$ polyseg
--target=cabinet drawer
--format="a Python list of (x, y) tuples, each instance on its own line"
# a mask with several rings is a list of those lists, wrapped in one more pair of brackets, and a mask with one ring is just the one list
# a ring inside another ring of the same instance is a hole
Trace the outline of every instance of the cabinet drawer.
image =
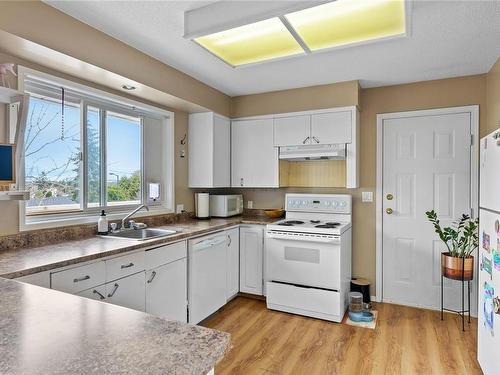
[(111, 259), (105, 261), (106, 265), (106, 282), (110, 281), (130, 275), (145, 269), (145, 258), (144, 251), (138, 252)]
[(148, 270), (187, 257), (187, 245), (185, 240), (180, 242), (163, 246), (146, 251), (145, 254), (146, 269)]
[(93, 263), (86, 265), (62, 271), (51, 273), (51, 288), (57, 290), (71, 293), (75, 293), (105, 283), (105, 267), (104, 262), (100, 261), (100, 262)]

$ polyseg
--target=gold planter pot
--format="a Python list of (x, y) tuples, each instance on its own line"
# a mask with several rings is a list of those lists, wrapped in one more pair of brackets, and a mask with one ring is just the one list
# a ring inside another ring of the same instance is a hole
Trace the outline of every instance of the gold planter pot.
[(445, 252), (441, 254), (441, 265), (443, 277), (444, 276), (451, 279), (469, 281), (473, 279), (474, 256), (470, 256), (466, 258), (456, 257), (449, 256), (449, 252)]

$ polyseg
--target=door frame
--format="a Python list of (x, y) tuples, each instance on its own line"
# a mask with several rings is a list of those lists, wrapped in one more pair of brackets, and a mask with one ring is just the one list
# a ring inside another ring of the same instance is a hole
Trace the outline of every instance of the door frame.
[(471, 105), (469, 106), (464, 106), (433, 109), (377, 114), (377, 129), (376, 184), (376, 290), (375, 301), (380, 303), (383, 299), (383, 130), (384, 120), (402, 118), (465, 113), (469, 113), (471, 117), (471, 132), (472, 136), (471, 141), (470, 155), (471, 171), (471, 183), (470, 187), (471, 197), (471, 206), (473, 217), (478, 217), (479, 213), (478, 205), (479, 181), (479, 105)]

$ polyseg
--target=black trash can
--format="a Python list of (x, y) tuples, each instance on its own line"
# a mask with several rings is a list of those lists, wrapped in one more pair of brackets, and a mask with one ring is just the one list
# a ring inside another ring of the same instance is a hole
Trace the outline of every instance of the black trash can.
[(351, 285), (350, 287), (351, 291), (358, 292), (362, 293), (363, 297), (363, 301), (366, 305), (371, 303), (370, 294), (370, 284), (368, 280), (363, 278), (353, 278), (351, 281)]

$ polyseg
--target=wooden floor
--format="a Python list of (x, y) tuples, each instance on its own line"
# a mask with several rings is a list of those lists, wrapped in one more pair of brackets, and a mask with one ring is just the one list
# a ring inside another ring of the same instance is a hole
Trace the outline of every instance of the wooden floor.
[(439, 312), (387, 304), (376, 304), (379, 314), (376, 330), (354, 327), (275, 311), (267, 310), (264, 301), (241, 297), (237, 297), (202, 325), (232, 333), (232, 347), (221, 362), (216, 367), (215, 375), (258, 374), (272, 375), (277, 374), (341, 374), (345, 375), (386, 374), (482, 374), (476, 359), (477, 322), (474, 318), (470, 325), (466, 324), (466, 333), (461, 332), (461, 322), (457, 315), (445, 314), (445, 320), (441, 321)]

